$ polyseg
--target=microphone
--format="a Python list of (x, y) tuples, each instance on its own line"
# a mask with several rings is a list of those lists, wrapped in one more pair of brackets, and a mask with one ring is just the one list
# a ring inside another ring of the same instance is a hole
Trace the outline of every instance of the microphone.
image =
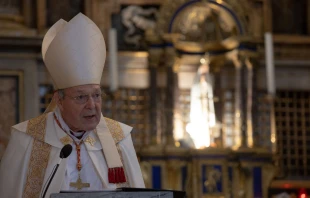
[(47, 180), (48, 182), (48, 184), (44, 191), (44, 193), (42, 197), (44, 198), (51, 182), (63, 158), (66, 158), (71, 154), (72, 150), (72, 146), (69, 144), (66, 145), (61, 149), (59, 157), (60, 157), (60, 159), (58, 163), (56, 165), (56, 169), (54, 166), (54, 170), (52, 172), (52, 176), (50, 176), (51, 178)]
[(71, 154), (72, 150), (72, 146), (69, 144), (66, 145), (61, 149), (60, 156), (59, 156), (61, 159), (66, 158)]

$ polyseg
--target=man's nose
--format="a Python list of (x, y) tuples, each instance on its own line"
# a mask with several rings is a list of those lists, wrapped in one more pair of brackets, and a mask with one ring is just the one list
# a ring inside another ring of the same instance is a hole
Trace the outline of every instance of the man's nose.
[(89, 108), (94, 108), (95, 106), (95, 101), (93, 97), (91, 96), (90, 95), (86, 104), (86, 107)]

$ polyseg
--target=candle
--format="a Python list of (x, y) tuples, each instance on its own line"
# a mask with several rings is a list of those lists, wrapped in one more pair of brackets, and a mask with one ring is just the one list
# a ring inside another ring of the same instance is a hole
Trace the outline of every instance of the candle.
[(275, 82), (274, 63), (274, 58), (273, 45), (273, 41), (271, 33), (267, 32), (265, 34), (265, 52), (266, 68), (267, 86), (268, 95), (269, 94), (273, 96), (275, 95), (276, 88), (275, 87)]
[(109, 74), (110, 90), (113, 92), (117, 90), (118, 88), (118, 72), (117, 53), (117, 33), (116, 29), (112, 28), (109, 31), (109, 38), (108, 36), (109, 42)]

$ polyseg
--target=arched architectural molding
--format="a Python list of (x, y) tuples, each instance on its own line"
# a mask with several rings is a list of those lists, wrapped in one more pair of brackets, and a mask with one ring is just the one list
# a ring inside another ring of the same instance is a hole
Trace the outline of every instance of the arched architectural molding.
[(249, 31), (248, 29), (249, 25), (251, 16), (250, 12), (251, 4), (247, 1), (242, 1), (242, 2), (234, 0), (221, 1), (217, 1), (209, 0), (211, 1), (197, 0), (170, 0), (172, 1), (167, 1), (162, 5), (159, 16), (157, 24), (156, 31), (160, 34), (171, 33), (172, 26), (175, 18), (182, 13), (185, 9), (198, 3), (205, 3), (221, 9), (228, 13), (234, 20), (238, 26), (238, 30), (240, 35), (248, 35)]

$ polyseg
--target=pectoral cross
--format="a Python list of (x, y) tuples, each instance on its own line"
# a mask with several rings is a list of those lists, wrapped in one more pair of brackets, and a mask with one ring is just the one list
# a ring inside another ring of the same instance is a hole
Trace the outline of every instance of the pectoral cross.
[(90, 183), (82, 183), (82, 181), (80, 177), (81, 176), (79, 176), (76, 182), (71, 182), (70, 185), (72, 187), (74, 187), (78, 189), (79, 190), (81, 190), (83, 188), (90, 187)]
[(81, 144), (83, 143), (83, 139), (78, 145), (78, 143), (74, 141), (75, 146), (76, 144), (77, 158), (77, 162), (76, 167), (78, 171), (78, 178), (76, 182), (70, 182), (70, 186), (73, 187), (77, 188), (79, 190), (86, 187), (90, 187), (90, 183), (83, 183), (80, 176), (80, 172), (82, 168), (80, 151), (81, 151)]

